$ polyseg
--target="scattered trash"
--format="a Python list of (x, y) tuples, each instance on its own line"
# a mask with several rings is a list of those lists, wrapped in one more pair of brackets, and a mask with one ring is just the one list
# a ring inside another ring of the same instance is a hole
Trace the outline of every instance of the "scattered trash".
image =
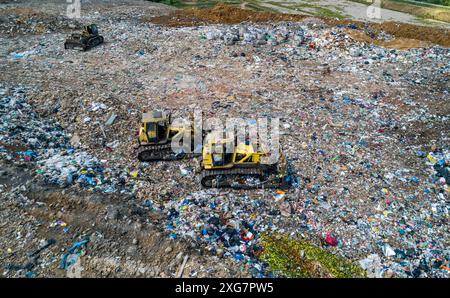
[(108, 119), (105, 124), (105, 125), (109, 126), (112, 125), (117, 117), (117, 115), (113, 113)]
[(86, 239), (81, 241), (77, 242), (69, 249), (67, 253), (63, 255), (61, 260), (60, 267), (62, 269), (68, 270), (73, 264), (75, 264), (79, 257), (79, 256), (84, 255), (85, 252), (82, 249), (86, 247), (86, 246), (90, 239)]
[(131, 177), (136, 178), (137, 178), (137, 177), (139, 173), (139, 171), (137, 170), (133, 171), (130, 172)]
[(186, 265), (187, 261), (189, 257), (187, 254), (184, 258), (182, 263), (175, 277), (177, 278), (181, 278), (183, 276), (183, 272)]
[(62, 220), (58, 220), (54, 222), (49, 226), (52, 227), (58, 226), (65, 227), (67, 226), (67, 223)]
[(15, 52), (11, 53), (12, 57), (15, 59), (21, 59), (26, 58), (35, 53), (35, 50), (30, 50), (26, 51), (17, 53)]
[(331, 235), (329, 232), (327, 232), (325, 241), (328, 245), (333, 246), (337, 246), (338, 244), (338, 242), (336, 238), (332, 236)]
[[(375, 32), (359, 24), (330, 26), (314, 18), (299, 22), (243, 23), (236, 25), (218, 24), (175, 28), (139, 22), (148, 11), (133, 9), (133, 26), (120, 14), (111, 13), (110, 24), (99, 19), (106, 35), (114, 37), (115, 41), (97, 49), (107, 62), (101, 63), (87, 55), (61, 49), (46, 32), (78, 29), (83, 25), (63, 17), (48, 16), (39, 27), (35, 19), (21, 25), (8, 16), (0, 24), (0, 31), (7, 36), (18, 34), (34, 34), (17, 42), (5, 38), (6, 47), (19, 46), (14, 53), (4, 52), (12, 67), (4, 75), (8, 88), (0, 85), (0, 158), (6, 163), (23, 167), (25, 172), (35, 173), (36, 184), (98, 195), (113, 193), (121, 196), (133, 195), (132, 203), (142, 208), (125, 213), (113, 208), (102, 215), (111, 227), (152, 223), (165, 229), (167, 240), (174, 244), (181, 239), (223, 263), (248, 269), (252, 276), (267, 278), (271, 273), (260, 257), (264, 249), (261, 238), (264, 232), (278, 232), (312, 241), (308, 248), (316, 247), (361, 265), (370, 277), (448, 277), (450, 256), (446, 241), (448, 232), (449, 154), (447, 129), (448, 116), (443, 114), (441, 107), (448, 96), (445, 83), (449, 70), (449, 49), (438, 46), (420, 46), (409, 49), (385, 48), (362, 41), (356, 36), (361, 32), (379, 41), (401, 41), (386, 32)], [(195, 174), (201, 160), (149, 163), (135, 161), (132, 148), (136, 143), (134, 133), (141, 110), (176, 106), (180, 115), (189, 114), (192, 109), (200, 108), (209, 116), (223, 118), (240, 117), (281, 119), (281, 145), (293, 166), (285, 182), (293, 187), (287, 191), (202, 189)], [(40, 226), (69, 238), (82, 232), (65, 216), (53, 215)], [(48, 203), (27, 199), (26, 193), (0, 186), (1, 197), (9, 195), (11, 205), (20, 211), (41, 207)], [(19, 255), (22, 247), (29, 247), (26, 234), (6, 233), (5, 252), (9, 258)], [(84, 244), (66, 256), (65, 268), (78, 259)], [(190, 268), (190, 261), (182, 276), (201, 276), (208, 269)], [(30, 69), (47, 77), (64, 78), (64, 84), (57, 80), (40, 81), (29, 75)], [(41, 276), (37, 266), (31, 270), (20, 270), (28, 276)], [(2, 181), (12, 175), (1, 168), (0, 175)], [(116, 249), (125, 254), (130, 244), (126, 244)], [(175, 275), (182, 257), (171, 272)], [(15, 85), (18, 77), (23, 85)], [(27, 229), (31, 223), (23, 221)]]
[(287, 192), (285, 192), (281, 190), (277, 190), (275, 196), (274, 194), (275, 202), (278, 202), (283, 199), (286, 193)]
[[(32, 269), (36, 266), (41, 252), (43, 251), (52, 245), (56, 243), (56, 239), (50, 239), (46, 240), (42, 240), (40, 247), (36, 250), (28, 254), (28, 261), (26, 264), (22, 265), (9, 264), (6, 266), (6, 270), (10, 270), (14, 271), (27, 270), (26, 277), (30, 278), (35, 276), (35, 273), (31, 272), (31, 268)], [(12, 253), (12, 249), (8, 249), (8, 253)]]
[(389, 244), (385, 244), (383, 248), (383, 252), (386, 257), (396, 256), (394, 255), (396, 255), (395, 251), (391, 248)]
[[(124, 173), (109, 168), (105, 168), (104, 164), (94, 157), (83, 151), (72, 147), (80, 145), (80, 136), (75, 132), (70, 139), (58, 124), (53, 121), (41, 119), (26, 101), (22, 88), (13, 89), (13, 95), (0, 98), (0, 116), (2, 120), (9, 120), (2, 125), (0, 140), (14, 146), (21, 147), (25, 146), (31, 149), (16, 152), (0, 151), (0, 155), (12, 159), (16, 156), (27, 162), (35, 162), (37, 168), (36, 172), (46, 181), (51, 184), (67, 187), (76, 183), (83, 186), (107, 193), (118, 191), (133, 192), (134, 185), (132, 181), (128, 182), (128, 191), (125, 183), (119, 183), (120, 177)], [(15, 130), (16, 125), (21, 125), (25, 129)], [(23, 139), (28, 143), (24, 144)]]

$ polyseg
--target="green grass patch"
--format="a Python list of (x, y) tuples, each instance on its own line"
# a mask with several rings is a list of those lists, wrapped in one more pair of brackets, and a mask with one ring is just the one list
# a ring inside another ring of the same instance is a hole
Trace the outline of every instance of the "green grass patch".
[(221, 1), (217, 0), (195, 1), (170, 0), (150, 0), (148, 1), (162, 3), (168, 5), (174, 6), (178, 8), (211, 8), (215, 6), (215, 5), (219, 3), (223, 3), (231, 5), (238, 5), (244, 2), (240, 0)]
[(150, 0), (151, 2), (155, 2), (162, 3), (168, 5), (174, 6), (179, 8), (183, 8), (189, 6), (184, 3), (187, 1), (175, 0)]
[(342, 257), (314, 245), (305, 240), (297, 240), (290, 238), (286, 235), (282, 234), (263, 234), (261, 239), (264, 250), (260, 257), (264, 261), (269, 265), (271, 269), (277, 276), (286, 277), (298, 277), (302, 278), (315, 277), (327, 277), (344, 278), (365, 277), (365, 271), (358, 265), (353, 263)]
[(267, 12), (274, 13), (278, 13), (277, 11), (269, 7), (265, 7), (253, 2), (247, 2), (246, 7), (247, 8), (256, 11)]
[[(397, 11), (413, 15), (421, 19), (433, 19), (439, 21), (446, 22), (450, 22), (450, 7), (433, 5), (425, 2), (419, 2), (415, 1), (413, 2), (406, 0), (381, 0), (381, 8)], [(351, 1), (361, 3), (367, 5), (371, 5), (371, 3), (363, 0), (349, 0)]]
[(423, 1), (417, 1), (399, 0), (390, 0), (393, 2), (400, 2), (413, 5), (419, 6), (423, 7), (436, 8), (436, 5), (442, 6), (438, 8), (449, 8), (450, 10), (449, 4), (441, 3), (435, 3)]
[(345, 17), (345, 16), (336, 11), (326, 8), (319, 7), (318, 9), (317, 7), (317, 15), (324, 17), (332, 18), (336, 18), (341, 20), (346, 18)]

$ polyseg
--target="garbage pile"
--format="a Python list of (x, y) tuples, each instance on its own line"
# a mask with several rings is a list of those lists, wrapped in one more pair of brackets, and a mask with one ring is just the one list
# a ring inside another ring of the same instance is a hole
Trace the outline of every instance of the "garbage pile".
[(206, 32), (203, 36), (208, 40), (213, 40), (220, 39), (227, 45), (232, 45), (240, 41), (248, 44), (259, 45), (276, 45), (287, 42), (288, 40), (292, 41), (294, 45), (299, 45), (306, 40), (312, 37), (305, 35), (305, 28), (300, 26), (293, 28), (289, 28), (285, 26), (260, 27), (240, 25), (242, 26), (234, 26), (224, 29), (212, 29), (208, 28)]
[(7, 8), (2, 10), (2, 18), (0, 22), (0, 33), (6, 35), (12, 36), (30, 34), (42, 34), (54, 32), (60, 30), (65, 30), (79, 28), (83, 27), (77, 19), (70, 19), (63, 15), (52, 15), (27, 9), (19, 9)]
[(106, 193), (116, 192), (127, 193), (133, 193), (134, 182), (128, 179), (129, 173), (114, 170), (106, 165), (106, 161), (101, 161), (85, 152), (71, 145), (70, 139), (59, 124), (50, 119), (44, 119), (34, 112), (33, 108), (27, 103), (24, 88), (18, 87), (8, 91), (4, 88), (0, 88), (0, 114), (1, 118), (0, 135), (0, 155), (7, 160), (17, 162), (34, 162), (37, 166), (36, 172), (49, 183), (58, 185), (62, 187), (66, 187), (76, 184)]
[[(372, 44), (368, 44), (355, 38), (352, 33), (358, 33), (362, 30), (355, 26), (338, 26), (321, 28), (299, 23), (283, 23), (274, 25), (253, 25), (247, 24), (228, 26), (209, 26), (204, 29), (200, 30), (200, 39), (211, 41), (219, 41), (230, 46), (239, 43), (244, 46), (249, 45), (256, 47), (271, 45), (270, 50), (278, 54), (286, 54), (292, 59), (314, 60), (319, 57), (324, 64), (333, 64), (337, 61), (341, 62), (336, 70), (357, 73), (359, 66), (368, 67), (381, 63), (406, 63), (410, 60), (414, 63), (420, 63), (425, 59), (432, 60), (437, 63), (439, 72), (448, 73), (450, 66), (446, 61), (450, 55), (449, 49), (440, 47), (433, 47), (425, 49), (413, 48), (407, 51), (400, 51), (394, 48), (386, 48)], [(402, 75), (407, 80), (415, 76), (414, 83), (419, 84), (427, 83), (434, 84), (433, 75), (436, 69), (424, 68), (414, 68)], [(381, 32), (378, 38), (390, 41), (393, 36)], [(391, 74), (386, 73), (386, 79), (395, 84)]]
[(235, 25), (226, 27), (218, 26), (215, 27), (211, 26), (207, 27), (201, 34), (201, 38), (208, 40), (219, 40), (228, 45), (233, 45), (239, 42), (243, 44), (247, 44), (255, 46), (272, 45), (270, 46), (284, 45), (282, 44), (298, 47), (303, 45), (315, 49), (321, 47), (330, 48), (334, 46), (355, 45), (355, 40), (349, 36), (346, 30), (350, 28), (354, 30), (358, 29), (357, 27), (347, 26), (339, 26), (328, 28), (313, 28), (307, 24), (295, 23), (280, 23), (282, 24), (265, 25), (253, 25), (249, 24)]
[(223, 258), (229, 257), (249, 267), (253, 276), (264, 277), (267, 273), (263, 264), (256, 258), (263, 248), (259, 245), (259, 235), (266, 230), (276, 230), (277, 228), (274, 224), (265, 221), (265, 214), (277, 215), (281, 212), (258, 197), (252, 199), (247, 196), (242, 196), (232, 193), (224, 194), (214, 190), (194, 192), (184, 198), (175, 198), (165, 201), (161, 204), (150, 199), (143, 203), (152, 210), (161, 212), (166, 215), (165, 229), (170, 232), (170, 237), (174, 239), (181, 237), (202, 245), (209, 254)]

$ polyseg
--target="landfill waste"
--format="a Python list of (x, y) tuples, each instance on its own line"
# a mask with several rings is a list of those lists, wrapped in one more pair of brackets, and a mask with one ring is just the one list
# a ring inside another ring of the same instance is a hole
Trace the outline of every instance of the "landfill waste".
[(395, 251), (391, 248), (389, 244), (385, 244), (383, 248), (383, 252), (386, 257), (394, 256), (396, 255)]
[(16, 8), (13, 7), (9, 8), (3, 8), (4, 12), (2, 22), (0, 22), (0, 33), (10, 36), (13, 36), (29, 34), (42, 34), (66, 29), (80, 28), (81, 26), (80, 22), (76, 19), (72, 18), (68, 18), (60, 14), (59, 15), (55, 15), (44, 12), (37, 13), (28, 8)]
[(331, 236), (332, 235), (328, 232), (327, 232), (325, 241), (326, 241), (327, 244), (331, 246), (336, 246), (338, 245), (338, 241), (335, 237)]
[(106, 125), (110, 126), (111, 125), (112, 125), (117, 117), (117, 115), (116, 114), (112, 114), (108, 119), (105, 124)]
[[(316, 257), (338, 256), (337, 269), (344, 259), (366, 271), (368, 277), (449, 277), (450, 252), (448, 243), (449, 179), (448, 81), (450, 49), (436, 45), (424, 45), (400, 38), (390, 31), (376, 32), (358, 24), (330, 24), (316, 18), (266, 23), (212, 24), (172, 27), (141, 20), (145, 16), (161, 16), (172, 8), (145, 1), (135, 5), (110, 7), (102, 1), (101, 10), (90, 0), (83, 9), (87, 21), (96, 23), (110, 42), (83, 55), (62, 49), (61, 45), (67, 33), (81, 29), (61, 27), (49, 33), (37, 33), (36, 18), (23, 25), (11, 21), (0, 22), (2, 80), (0, 91), (0, 197), (4, 203), (0, 209), (0, 222), (5, 222), (0, 265), (27, 263), (27, 248), (36, 246), (40, 238), (57, 238), (58, 252), (88, 233), (91, 238), (85, 272), (91, 276), (176, 276), (188, 249), (189, 256), (182, 273), (183, 277), (228, 276), (273, 276), (273, 269), (284, 268), (291, 255), (287, 253), (278, 267), (262, 257), (265, 248), (264, 233), (284, 234), (293, 239), (305, 239)], [(229, 118), (280, 118), (280, 143), (292, 167), (289, 179), (292, 189), (226, 190), (201, 188), (198, 177), (200, 159), (150, 163), (137, 161), (132, 148), (136, 143), (136, 132), (143, 109), (163, 109), (169, 107), (182, 116), (201, 108), (206, 117)], [(45, 262), (31, 270), (5, 270), (2, 276), (60, 276), (67, 272), (57, 269), (61, 254), (49, 249), (42, 252)], [(337, 276), (358, 275), (355, 268), (347, 272), (335, 271)], [(23, 175), (35, 174), (25, 185)], [(365, 39), (360, 36), (372, 35), (377, 40)], [(79, 260), (73, 255), (67, 262)], [(43, 192), (57, 192), (52, 197)], [(44, 19), (44, 28), (51, 27)]]
[(166, 15), (158, 16), (145, 17), (144, 20), (161, 25), (179, 27), (188, 27), (201, 26), (207, 24), (239, 24), (248, 22), (255, 23), (276, 23), (285, 21), (292, 22), (301, 22), (306, 24), (310, 24), (316, 27), (323, 26), (336, 26), (340, 28), (345, 28), (362, 31), (374, 41), (377, 41), (377, 34), (386, 33), (381, 36), (384, 38), (393, 35), (397, 38), (405, 38), (423, 41), (430, 41), (448, 47), (450, 44), (447, 37), (443, 32), (448, 33), (436, 26), (420, 26), (398, 21), (373, 22), (369, 21), (346, 19), (341, 20), (331, 17), (312, 17), (300, 9), (301, 13), (276, 13), (264, 11), (267, 9), (256, 11), (252, 9), (243, 8), (238, 5), (228, 5), (223, 3), (219, 3), (214, 6), (200, 9), (193, 9), (175, 10)]
[[(170, 231), (175, 239), (177, 235), (187, 238), (198, 243), (204, 243), (206, 251), (213, 255), (217, 255), (221, 257), (231, 257), (238, 261), (251, 265), (253, 271), (256, 276), (262, 276), (263, 265), (254, 257), (262, 248), (257, 242), (259, 232), (255, 231), (253, 227), (262, 218), (254, 217), (255, 213), (261, 205), (261, 202), (248, 200), (238, 202), (232, 194), (228, 196), (217, 196), (217, 192), (211, 190), (193, 193), (188, 197), (177, 200), (174, 199), (167, 202), (159, 208), (157, 203), (149, 200), (153, 210), (165, 213), (167, 217), (166, 230)], [(231, 210), (238, 210), (246, 205), (245, 210), (240, 210), (234, 217), (237, 219), (232, 218)], [(242, 219), (237, 220), (240, 216)]]
[[(66, 187), (77, 184), (107, 193), (115, 192), (130, 193), (134, 191), (133, 181), (123, 182), (123, 176), (127, 175), (107, 167), (100, 161), (86, 152), (72, 146), (68, 137), (60, 125), (54, 121), (43, 119), (36, 114), (26, 100), (24, 89), (19, 87), (11, 90), (12, 96), (1, 96), (0, 101), (0, 118), (2, 122), (0, 129), (0, 155), (9, 160), (32, 162), (37, 164), (37, 172), (48, 183)], [(8, 147), (15, 150), (7, 150), (3, 145), (8, 143)]]
[(60, 267), (67, 270), (68, 269), (76, 263), (79, 257), (84, 255), (85, 251), (82, 249), (86, 247), (86, 246), (90, 239), (86, 239), (81, 241), (77, 242), (69, 249), (67, 253), (62, 256), (61, 261)]
[(289, 42), (293, 45), (298, 46), (307, 41), (315, 42), (312, 36), (306, 33), (307, 27), (305, 26), (284, 26), (274, 25), (266, 27), (246, 25), (239, 25), (221, 29), (209, 28), (201, 36), (208, 40), (223, 40), (224, 44), (229, 45), (233, 45), (237, 42), (241, 42), (245, 44), (251, 44), (255, 46), (268, 45), (276, 46), (276, 45)]
[(40, 247), (36, 250), (28, 254), (28, 261), (25, 265), (8, 264), (5, 269), (8, 270), (20, 271), (25, 270), (26, 272), (26, 277), (34, 277), (35, 275), (32, 270), (37, 264), (39, 257), (41, 252), (57, 242), (56, 241), (55, 239), (49, 239), (42, 242)]
[(380, 278), (384, 276), (382, 276), (382, 272), (381, 259), (378, 254), (371, 254), (366, 258), (359, 261), (361, 267), (368, 273), (367, 276), (370, 277)]

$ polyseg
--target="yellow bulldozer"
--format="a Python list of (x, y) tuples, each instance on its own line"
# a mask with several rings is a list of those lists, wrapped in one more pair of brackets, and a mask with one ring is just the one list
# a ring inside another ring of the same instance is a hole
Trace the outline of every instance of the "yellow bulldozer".
[(85, 51), (98, 45), (104, 42), (103, 36), (99, 35), (97, 25), (92, 24), (84, 27), (83, 31), (80, 33), (75, 33), (70, 35), (66, 40), (64, 44), (64, 49), (79, 49)]
[(172, 160), (185, 158), (192, 150), (189, 152), (177, 151), (179, 152), (174, 151), (171, 145), (174, 137), (180, 134), (188, 134), (192, 139), (193, 135), (193, 128), (187, 128), (183, 125), (175, 125), (172, 123), (171, 114), (160, 111), (151, 111), (153, 112), (144, 113), (139, 131), (138, 141), (139, 145), (138, 150), (138, 160), (146, 162), (160, 160)]
[[(232, 139), (211, 138), (203, 148), (202, 157), (201, 185), (208, 188), (217, 187), (215, 188), (228, 187), (239, 189), (265, 188), (282, 187), (288, 172), (288, 168), (286, 159), (280, 150), (279, 154), (278, 161), (274, 163), (268, 163), (268, 160), (263, 158), (270, 154), (268, 150), (255, 150), (255, 146), (248, 141), (237, 143)], [(226, 150), (231, 147), (233, 150)]]

